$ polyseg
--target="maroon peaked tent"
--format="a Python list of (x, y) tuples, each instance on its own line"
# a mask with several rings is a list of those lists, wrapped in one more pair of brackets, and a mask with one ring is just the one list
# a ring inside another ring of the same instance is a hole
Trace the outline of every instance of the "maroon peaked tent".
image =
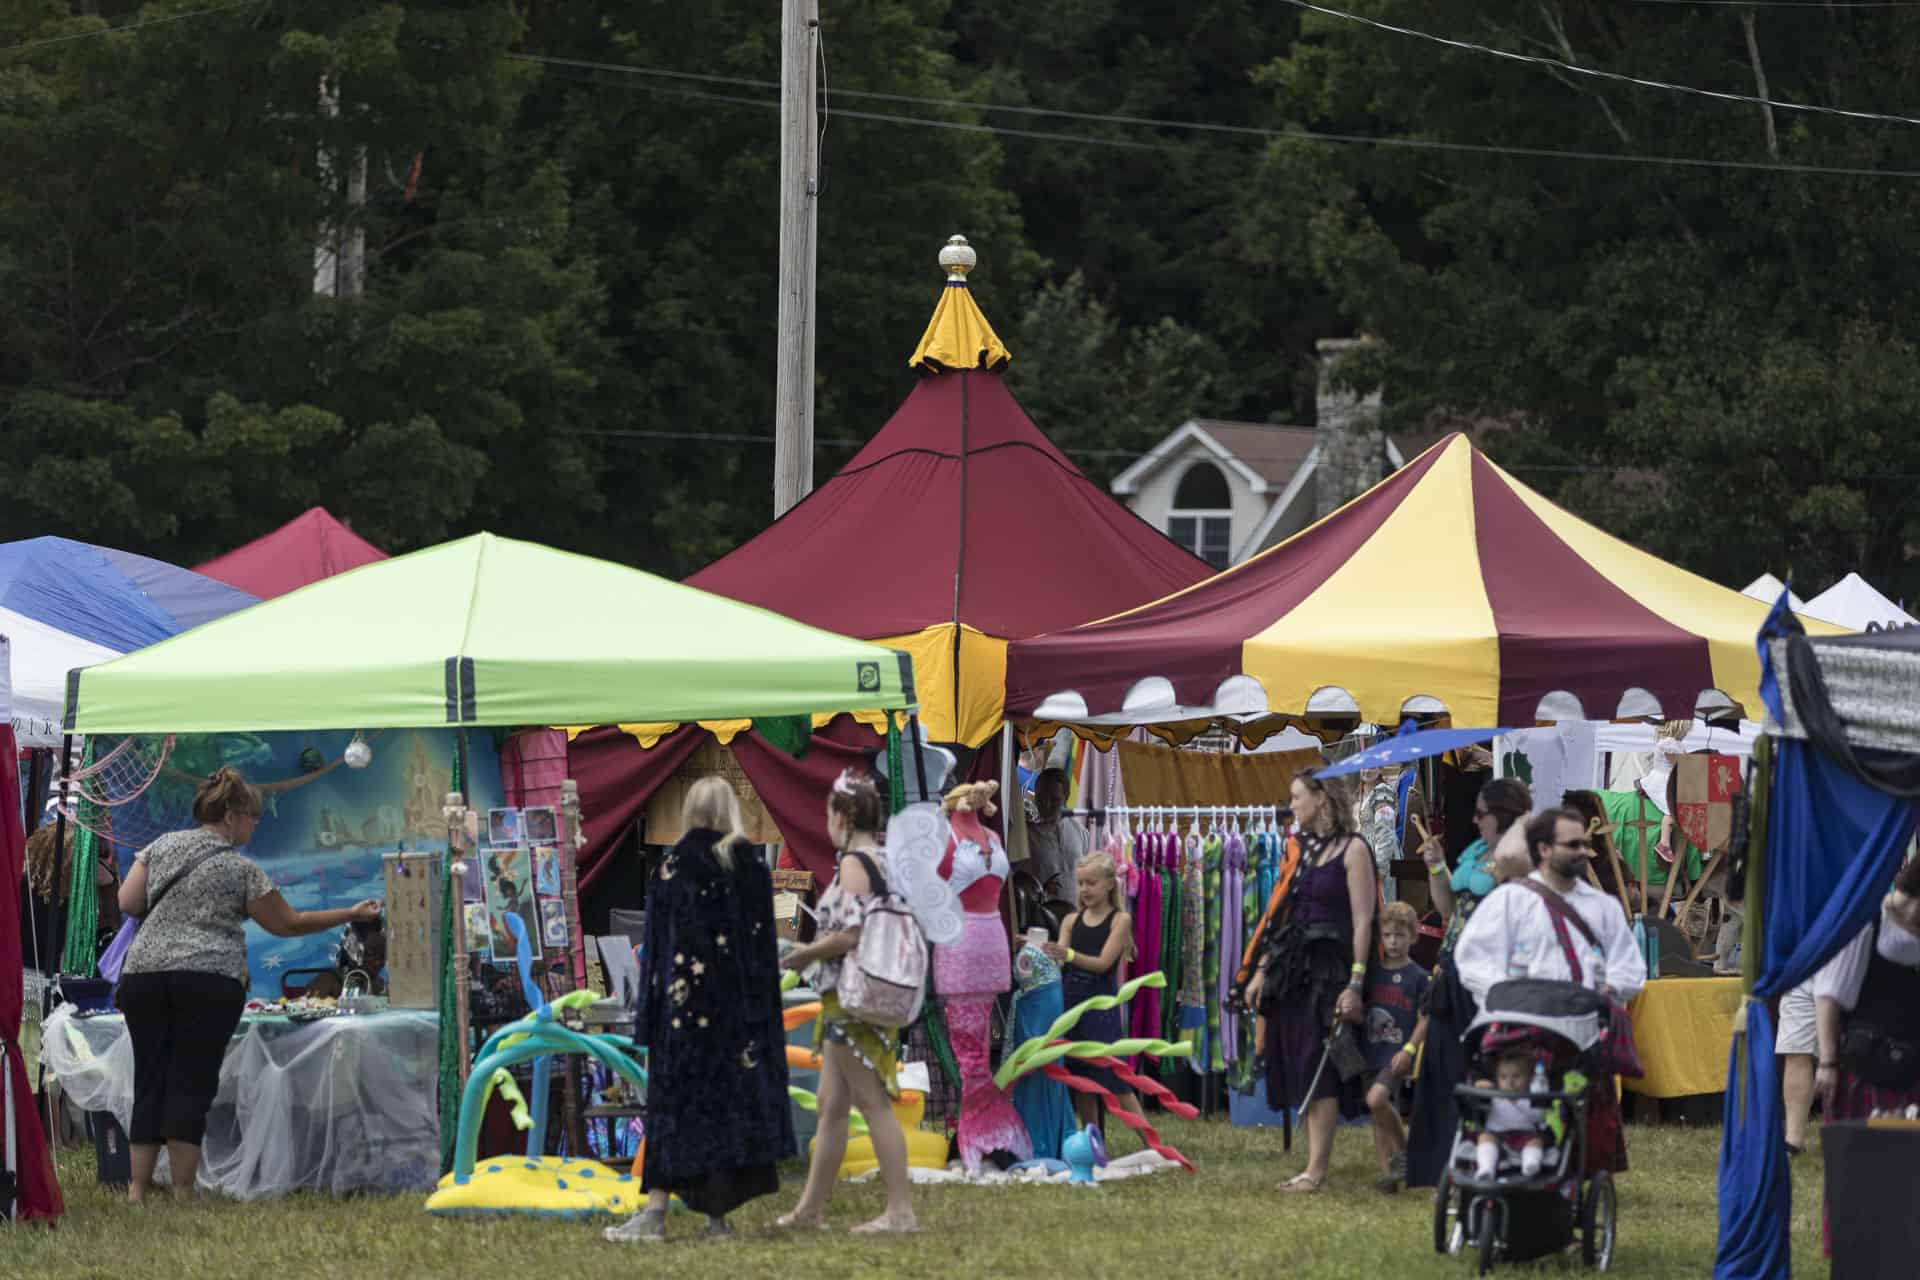
[(276, 530), (197, 567), (196, 572), (234, 586), (263, 600), (274, 598), (314, 582), (388, 557), (386, 553), (357, 535), (321, 507), (315, 506)]

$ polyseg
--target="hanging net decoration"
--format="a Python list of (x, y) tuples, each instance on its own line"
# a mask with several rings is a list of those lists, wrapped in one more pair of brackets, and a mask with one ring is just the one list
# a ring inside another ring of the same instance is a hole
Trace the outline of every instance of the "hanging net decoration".
[(66, 816), (83, 834), (107, 842), (127, 852), (138, 851), (160, 835), (192, 826), (192, 799), (199, 780), (168, 765), (177, 745), (174, 737), (131, 736), (115, 741), (100, 739), (89, 742), (87, 760), (68, 779)]

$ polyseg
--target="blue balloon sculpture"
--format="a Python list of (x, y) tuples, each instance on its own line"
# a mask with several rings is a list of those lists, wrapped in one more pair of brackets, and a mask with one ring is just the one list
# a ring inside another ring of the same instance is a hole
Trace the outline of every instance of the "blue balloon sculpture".
[(452, 1172), (455, 1185), (464, 1185), (471, 1180), (488, 1083), (497, 1070), (534, 1059), (532, 1117), (527, 1156), (532, 1161), (543, 1157), (553, 1054), (582, 1053), (591, 1056), (644, 1092), (647, 1076), (630, 1054), (636, 1048), (630, 1037), (576, 1032), (553, 1021), (552, 1008), (532, 976), (532, 955), (524, 924), (518, 915), (510, 912), (504, 916), (515, 943), (517, 968), (530, 1011), (527, 1017), (497, 1029), (482, 1046), (463, 1090)]

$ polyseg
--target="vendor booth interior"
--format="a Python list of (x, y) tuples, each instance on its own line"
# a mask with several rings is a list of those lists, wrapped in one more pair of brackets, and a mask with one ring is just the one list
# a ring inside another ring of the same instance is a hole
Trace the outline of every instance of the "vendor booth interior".
[[(1012, 644), (1008, 653), (1006, 713), (1029, 742), (1067, 726), (1083, 743), (1120, 750), (1074, 757), (1094, 842), (1130, 867), (1135, 913), (1163, 920), (1161, 958), (1178, 1011), (1159, 1010), (1163, 1029), (1185, 1025), (1207, 1048), (1201, 1059), (1217, 1071), (1248, 1057), (1251, 1028), (1235, 1026), (1217, 976), (1238, 960), (1231, 942), (1253, 928), (1270, 879), (1266, 815), (1234, 809), (1239, 796), (1192, 775), (1185, 796), (1137, 793), (1126, 763), (1149, 735), (1172, 741), (1224, 741), (1243, 754), (1284, 726), (1326, 739), (1331, 760), (1374, 739), (1339, 740), (1360, 725), (1485, 727), (1488, 748), (1456, 750), (1355, 793), (1388, 888), (1425, 908), (1425, 870), (1405, 857), (1425, 824), (1446, 832), (1450, 861), (1470, 839), (1472, 799), (1485, 779), (1507, 771), (1531, 781), (1536, 809), (1567, 801), (1588, 806), (1605, 850), (1595, 874), (1651, 938), (1663, 935), (1665, 916), (1689, 913), (1724, 874), (1733, 795), (1740, 787), (1743, 710), (1758, 708), (1761, 671), (1753, 641), (1769, 606), (1668, 565), (1563, 512), (1498, 468), (1462, 436), (1453, 436), (1305, 532), (1186, 591), (1112, 618)], [(1635, 1011), (1654, 1095), (1717, 1092), (1716, 1063), (1730, 1038), (1738, 982), (1709, 976), (1652, 981)], [(1711, 974), (1719, 930), (1696, 926), (1698, 935), (1668, 946), (1665, 971)], [(1285, 794), (1268, 781), (1262, 800)]]
[[(254, 1003), (228, 1053), (201, 1169), (202, 1185), (242, 1198), (306, 1187), (334, 1191), (430, 1187), (442, 1171), (471, 1050), (487, 1030), (528, 1012), (513, 964), (515, 932), (531, 939), (542, 1000), (589, 989), (615, 993), (632, 951), (591, 947), (577, 916), (579, 805), (570, 787), (546, 804), (501, 774), (499, 745), (515, 726), (745, 717), (773, 741), (803, 742), (813, 715), (847, 712), (902, 718), (915, 710), (911, 661), (902, 653), (837, 636), (621, 566), (483, 534), (343, 574), (73, 676), (62, 730), (87, 746), (63, 785), (62, 817), (81, 847), (105, 846), (121, 859), (158, 833), (186, 826), (193, 781), (228, 763), (262, 784), (269, 806), (253, 851), (295, 905), (333, 905), (375, 895), (388, 904), (380, 936), (249, 941)], [(69, 1097), (124, 1126), (130, 1099), (130, 1053), (116, 1013), (69, 1002), (44, 1027), (45, 1059)], [(555, 1079), (555, 1117), (575, 1155), (591, 1147), (589, 1110), (621, 1110), (611, 1078), (575, 1057)], [(93, 894), (71, 895), (66, 972), (91, 972), (95, 933), (85, 919)], [(615, 1027), (632, 1016), (618, 999), (568, 1015)]]

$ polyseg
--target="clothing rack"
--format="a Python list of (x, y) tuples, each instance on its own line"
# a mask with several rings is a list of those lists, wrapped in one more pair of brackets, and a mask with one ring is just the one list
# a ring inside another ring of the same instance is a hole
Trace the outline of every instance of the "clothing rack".
[(1180, 821), (1184, 819), (1207, 820), (1216, 823), (1235, 818), (1274, 823), (1292, 821), (1292, 810), (1287, 806), (1264, 805), (1140, 805), (1128, 804), (1101, 808), (1072, 808), (1063, 811), (1066, 816), (1103, 823), (1112, 820), (1125, 822), (1130, 819)]

